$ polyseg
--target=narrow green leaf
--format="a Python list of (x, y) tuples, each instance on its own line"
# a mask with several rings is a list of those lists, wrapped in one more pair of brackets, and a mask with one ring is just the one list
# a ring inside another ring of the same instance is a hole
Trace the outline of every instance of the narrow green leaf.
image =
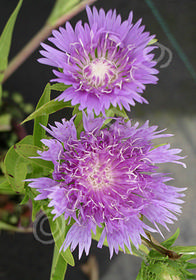
[(188, 271), (186, 271), (186, 278), (189, 279), (196, 279), (196, 274), (194, 274)]
[[(42, 146), (42, 143), (39, 141), (45, 137), (45, 131), (41, 125), (40, 124), (47, 126), (49, 115), (50, 114), (44, 114), (46, 115), (37, 116), (34, 120), (33, 140), (34, 145), (37, 146)], [(45, 88), (43, 93), (37, 105), (36, 110), (37, 110), (50, 101), (50, 92), (51, 94), (50, 84), (48, 83)]]
[(66, 85), (63, 83), (56, 83), (51, 85), (51, 90), (60, 91), (64, 91), (69, 87), (71, 86)]
[[(19, 0), (18, 4), (14, 11), (10, 17), (1, 35), (0, 40), (0, 85), (2, 81), (4, 76), (4, 71), (6, 70), (8, 62), (8, 58), (10, 50), (12, 37), (13, 30), (17, 16), (22, 4), (23, 0)], [(0, 86), (0, 104), (1, 102), (2, 92), (2, 88)]]
[[(7, 60), (8, 58), (9, 53), (11, 45), (12, 36), (13, 30), (17, 16), (22, 4), (23, 0), (20, 0), (18, 3), (17, 7), (15, 9), (9, 19), (0, 37), (0, 58), (3, 59)], [(0, 62), (0, 66), (1, 64), (3, 62)], [(2, 67), (1, 70), (3, 70)]]
[[(56, 245), (59, 251), (65, 239), (67, 233), (71, 225), (67, 225), (63, 215), (57, 218), (53, 221), (53, 216), (50, 214), (46, 215), (48, 216), (49, 221), (52, 234)], [(60, 252), (65, 261), (66, 262), (70, 265), (73, 266), (75, 265), (73, 256), (72, 255), (69, 248), (65, 251), (61, 250), (61, 252)]]
[(65, 274), (67, 268), (67, 264), (59, 251), (59, 250), (56, 245), (54, 247), (53, 258), (51, 271), (50, 280), (64, 280)]
[(186, 261), (194, 259), (196, 259), (196, 254), (185, 254), (187, 255), (182, 255), (181, 260)]
[(128, 117), (126, 112), (123, 107), (122, 110), (119, 108), (119, 106), (116, 107), (113, 107), (111, 108), (115, 116), (116, 115), (118, 117), (122, 117), (126, 119), (128, 119)]
[(48, 23), (52, 25), (54, 25), (59, 18), (70, 11), (70, 10), (80, 2), (80, 0), (57, 0), (53, 9), (48, 19)]
[(136, 280), (143, 280), (142, 273), (141, 268), (137, 276)]
[(38, 213), (38, 211), (39, 213), (42, 207), (42, 201), (38, 201), (32, 200), (32, 221), (34, 222)]
[(160, 147), (167, 145), (167, 143), (163, 143), (155, 145), (154, 146), (151, 150), (153, 150)]
[(156, 43), (156, 42), (159, 40), (155, 38), (151, 40), (147, 45), (151, 45)]
[(187, 262), (186, 265), (186, 269), (195, 269), (196, 268), (196, 264)]
[(28, 121), (35, 119), (37, 117), (51, 114), (57, 111), (67, 107), (72, 107), (70, 100), (69, 102), (59, 101), (53, 99), (53, 100), (50, 101), (42, 106), (38, 109), (36, 110), (23, 121), (22, 124), (23, 124)]
[(102, 128), (104, 128), (110, 121), (111, 123), (111, 118), (115, 117), (116, 114), (117, 117), (121, 117), (125, 119), (126, 120), (128, 120), (128, 117), (124, 109), (124, 107), (121, 111), (119, 107), (120, 106), (114, 107), (113, 108), (112, 104), (108, 110), (105, 110), (105, 113), (108, 118), (108, 119), (105, 120), (103, 125)]
[(76, 115), (75, 120), (74, 118), (74, 123), (77, 130), (77, 136), (79, 137), (81, 132), (83, 129), (83, 115), (82, 111), (81, 111), (77, 108), (80, 106), (75, 106), (72, 114), (73, 116)]
[(24, 199), (25, 200), (21, 202), (22, 204), (29, 200), (30, 198), (32, 202), (32, 221), (34, 222), (36, 218), (38, 212), (40, 212), (45, 204), (46, 204), (48, 203), (44, 200), (40, 200), (36, 201), (35, 198), (39, 193), (39, 192), (34, 189), (33, 189), (29, 187), (27, 187), (26, 190), (26, 194)]
[(192, 255), (196, 254), (196, 246), (174, 246), (176, 247), (172, 247), (172, 251), (173, 250), (179, 253), (185, 254), (189, 255), (188, 254)]
[(179, 227), (174, 234), (175, 235), (173, 235), (168, 239), (162, 242), (161, 245), (167, 248), (168, 249), (172, 246), (177, 239), (179, 235), (180, 232)]

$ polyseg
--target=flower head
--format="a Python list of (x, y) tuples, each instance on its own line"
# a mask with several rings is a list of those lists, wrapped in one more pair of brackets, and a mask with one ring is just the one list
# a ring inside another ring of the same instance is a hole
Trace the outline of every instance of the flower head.
[(153, 59), (151, 52), (155, 47), (147, 45), (155, 36), (150, 36), (148, 32), (143, 32), (145, 27), (141, 26), (141, 19), (135, 24), (132, 23), (132, 11), (127, 20), (121, 23), (121, 17), (116, 15), (116, 11), (109, 10), (106, 14), (102, 8), (99, 12), (94, 6), (93, 12), (87, 6), (87, 12), (89, 23), (82, 24), (80, 20), (77, 24), (74, 31), (69, 22), (66, 23), (66, 28), (59, 27), (59, 31), (53, 30), (53, 37), (48, 38), (58, 49), (45, 44), (41, 44), (44, 49), (40, 53), (44, 56), (37, 61), (62, 69), (62, 73), (56, 70), (53, 71), (57, 78), (52, 80), (71, 86), (58, 97), (58, 100), (71, 101), (73, 105), (80, 104), (79, 110), (87, 109), (88, 113), (94, 110), (97, 115), (110, 107), (110, 105), (124, 107), (130, 111), (130, 105), (135, 105), (135, 101), (142, 103), (147, 101), (140, 95), (145, 88), (145, 84), (155, 84), (158, 79), (155, 75), (159, 72), (153, 68), (156, 63)]
[(181, 213), (179, 204), (183, 202), (180, 198), (184, 195), (178, 193), (184, 190), (166, 184), (170, 179), (165, 174), (157, 173), (157, 163), (172, 162), (185, 165), (179, 161), (182, 157), (178, 155), (181, 149), (170, 149), (170, 145), (154, 146), (152, 140), (156, 138), (167, 137), (172, 135), (160, 133), (163, 131), (156, 131), (157, 126), (149, 126), (148, 121), (140, 127), (138, 123), (133, 125), (131, 121), (125, 122), (119, 118), (108, 128), (101, 128), (105, 119), (99, 118), (94, 119), (91, 114), (87, 117), (84, 113), (83, 119), (84, 129), (77, 140), (75, 127), (72, 120), (60, 123), (56, 122), (54, 126), (44, 129), (55, 138), (41, 141), (49, 148), (45, 152), (38, 151), (40, 158), (54, 162), (54, 171), (51, 178), (44, 178), (29, 179), (29, 186), (36, 189), (41, 193), (37, 196), (37, 200), (46, 198), (50, 199), (49, 207), (53, 207), (52, 213), (57, 217), (63, 214), (65, 219), (72, 218), (76, 221), (71, 227), (62, 246), (65, 250), (70, 244), (73, 251), (79, 244), (79, 257), (85, 249), (87, 255), (91, 244), (91, 230), (95, 233), (98, 227), (102, 233), (97, 247), (102, 247), (106, 236), (111, 257), (114, 249), (118, 253), (119, 246), (124, 250), (125, 244), (131, 251), (130, 240), (137, 248), (141, 242), (141, 235), (145, 236), (144, 229), (154, 230), (141, 219), (142, 214), (158, 229), (157, 223), (167, 228), (166, 223), (171, 223), (176, 218), (175, 214)]

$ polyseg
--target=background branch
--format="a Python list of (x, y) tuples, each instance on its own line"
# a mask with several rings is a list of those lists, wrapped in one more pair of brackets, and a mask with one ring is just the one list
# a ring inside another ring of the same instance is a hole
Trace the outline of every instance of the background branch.
[(96, 1), (97, 0), (87, 0), (83, 1), (72, 9), (70, 12), (65, 14), (58, 19), (55, 23), (51, 25), (51, 24), (47, 22), (44, 26), (30, 41), (11, 61), (8, 65), (8, 66), (4, 73), (4, 77), (2, 83), (3, 84), (16, 70), (39, 46), (42, 41), (49, 37), (53, 29), (57, 28), (76, 15), (84, 9), (85, 9), (86, 5), (90, 5)]

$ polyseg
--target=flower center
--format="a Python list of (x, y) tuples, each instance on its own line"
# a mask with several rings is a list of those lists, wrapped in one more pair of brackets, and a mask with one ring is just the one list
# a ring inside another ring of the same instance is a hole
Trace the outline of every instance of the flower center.
[(108, 166), (104, 166), (106, 165), (104, 164), (101, 165), (99, 162), (94, 165), (93, 165), (91, 170), (87, 178), (89, 182), (94, 190), (99, 190), (107, 187), (110, 186), (113, 180), (113, 178), (111, 170)]
[(86, 80), (87, 80), (89, 85), (96, 88), (103, 86), (103, 85), (106, 86), (112, 83), (117, 77), (118, 76), (117, 69), (116, 65), (112, 62), (104, 58), (97, 58), (90, 62), (83, 70), (83, 75)]

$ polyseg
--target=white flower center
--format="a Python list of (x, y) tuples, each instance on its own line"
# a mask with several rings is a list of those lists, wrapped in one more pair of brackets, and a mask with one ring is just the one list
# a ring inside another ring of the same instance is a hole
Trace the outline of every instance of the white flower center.
[(98, 88), (104, 85), (105, 86), (110, 85), (113, 81), (117, 79), (118, 75), (117, 69), (116, 65), (112, 62), (104, 58), (97, 58), (90, 62), (83, 70), (83, 75), (86, 80), (87, 80), (88, 84), (92, 86), (93, 87)]
[(97, 190), (105, 188), (108, 186), (110, 186), (113, 180), (113, 178), (111, 170), (108, 166), (104, 167), (100, 163), (96, 163), (92, 168), (92, 170), (90, 173), (89, 171), (88, 180), (94, 190)]

